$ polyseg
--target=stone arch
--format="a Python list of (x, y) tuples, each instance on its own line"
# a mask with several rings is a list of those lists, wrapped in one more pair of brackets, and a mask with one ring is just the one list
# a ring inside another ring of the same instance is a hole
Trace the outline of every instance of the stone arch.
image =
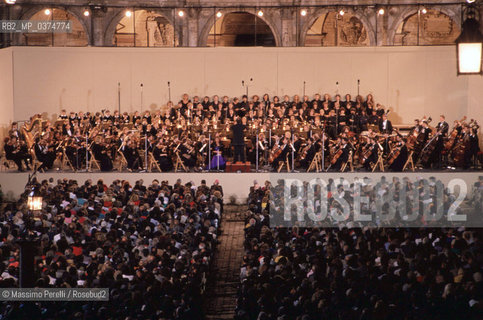
[[(104, 37), (104, 46), (114, 46), (114, 39), (116, 32), (116, 28), (121, 20), (124, 18), (126, 9), (124, 8), (119, 8), (112, 15), (105, 28)], [(154, 9), (150, 10), (160, 15), (176, 28), (175, 31), (179, 40), (179, 43), (181, 43), (182, 37), (182, 22), (174, 24), (173, 17), (174, 11), (170, 9), (169, 10), (161, 9)], [(148, 11), (148, 9), (140, 8), (133, 8), (134, 11), (144, 10)]]
[[(264, 9), (264, 15), (261, 17), (257, 15), (257, 10), (253, 8), (229, 8), (227, 9), (223, 9), (222, 14), (226, 15), (230, 13), (241, 12), (249, 13), (259, 18), (267, 24), (272, 32), (275, 42), (276, 47), (282, 46), (280, 33), (275, 24), (270, 16), (272, 12)], [(213, 26), (213, 22), (215, 17), (216, 12), (211, 12), (207, 17), (203, 27), (199, 33), (198, 42), (198, 46), (205, 47), (207, 46), (208, 38), (210, 30)]]
[[(299, 34), (298, 36), (300, 45), (305, 46), (306, 37), (309, 30), (319, 17), (325, 14), (332, 12), (336, 12), (338, 10), (335, 8), (321, 8), (316, 10), (307, 17), (299, 29)], [(358, 10), (354, 10), (347, 8), (343, 10), (352, 14), (360, 20), (363, 24), (369, 38), (370, 46), (375, 46), (376, 43), (375, 38), (375, 32), (372, 24), (366, 15), (361, 14)]]
[[(31, 7), (22, 14), (20, 15), (19, 20), (30, 20), (34, 15), (43, 11), (46, 9), (52, 9), (61, 10), (71, 15), (79, 22), (83, 29), (86, 39), (88, 45), (92, 42), (90, 30), (90, 23), (88, 24), (86, 17), (82, 16), (82, 11), (81, 9), (51, 5), (37, 5), (32, 7)], [(23, 33), (18, 33), (14, 35), (14, 42), (17, 44), (23, 44)]]
[[(401, 7), (399, 13), (394, 19), (392, 25), (388, 29), (388, 35), (387, 37), (388, 45), (394, 45), (396, 33), (400, 25), (404, 23), (406, 19), (413, 15), (418, 13), (419, 7)], [(436, 6), (432, 6), (430, 7), (426, 7), (426, 9), (431, 10), (436, 10), (446, 15), (453, 20), (453, 22), (459, 26), (461, 26), (461, 8), (459, 7), (455, 8), (451, 7), (451, 9), (446, 6), (442, 7)]]

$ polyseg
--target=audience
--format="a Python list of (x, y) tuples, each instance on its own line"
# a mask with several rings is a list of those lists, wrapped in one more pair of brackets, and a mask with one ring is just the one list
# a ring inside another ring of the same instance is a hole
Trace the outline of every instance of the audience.
[(269, 215), (271, 185), (267, 182), (264, 187), (255, 182), (249, 194), (249, 214), (246, 219), (245, 236), (245, 253), (240, 275), (241, 279), (236, 314), (237, 320), (260, 319), (430, 319), (481, 319), (483, 315), (483, 272), (482, 229), (454, 228), (307, 228), (270, 228)]
[[(60, 180), (54, 185), (53, 180), (38, 181), (34, 180), (17, 202), (6, 206), (0, 216), (0, 287), (17, 287), (19, 274), (19, 249), (18, 240), (28, 235), (37, 238), (39, 249), (35, 262), (35, 286), (44, 288), (110, 288), (110, 298), (108, 302), (79, 302), (71, 303), (51, 302), (23, 303), (2, 302), (0, 310), (2, 318), (16, 318), (57, 319), (63, 317), (78, 319), (203, 319), (202, 298), (205, 287), (206, 276), (217, 240), (217, 234), (223, 207), (222, 190), (217, 181), (210, 189), (204, 180), (198, 188), (192, 181), (184, 184), (179, 180), (172, 186), (166, 181), (153, 180), (148, 187), (140, 180), (133, 185), (126, 181), (115, 180), (109, 187), (101, 179), (94, 184), (90, 179), (81, 184), (74, 180)], [(32, 191), (44, 198), (42, 211), (29, 214), (26, 205), (26, 198)]]

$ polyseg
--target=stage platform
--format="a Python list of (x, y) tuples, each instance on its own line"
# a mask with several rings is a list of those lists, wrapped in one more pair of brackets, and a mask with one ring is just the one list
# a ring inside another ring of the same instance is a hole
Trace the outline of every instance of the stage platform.
[[(184, 183), (192, 181), (198, 186), (203, 178), (209, 186), (217, 179), (223, 188), (226, 202), (230, 202), (232, 197), (238, 203), (245, 203), (250, 188), (256, 179), (262, 186), (267, 179), (275, 183), (279, 178), (298, 179), (304, 181), (308, 181), (314, 178), (320, 178), (324, 180), (345, 178), (350, 183), (356, 178), (368, 177), (373, 181), (379, 181), (383, 177), (390, 181), (394, 176), (401, 179), (406, 177), (413, 181), (420, 178), (427, 179), (434, 177), (442, 182), (447, 186), (450, 180), (459, 179), (465, 181), (469, 192), (477, 180), (483, 175), (483, 171), (445, 171), (431, 172), (427, 171), (394, 173), (390, 172), (349, 172), (341, 173), (337, 172), (321, 173), (278, 173), (268, 172), (237, 173), (215, 172), (185, 173), (187, 172), (153, 173), (103, 172), (89, 172), (79, 173), (55, 171), (36, 174), (37, 179), (41, 180), (53, 178), (55, 183), (59, 179), (74, 179), (81, 183), (90, 178), (94, 182), (101, 179), (108, 185), (116, 179), (127, 180), (133, 185), (137, 180), (143, 179), (145, 185), (149, 185), (153, 179), (168, 180), (170, 184), (174, 184), (178, 178)], [(29, 173), (12, 172), (0, 172), (0, 183), (4, 195), (7, 199), (12, 200), (23, 192), (28, 179)]]
[[(158, 173), (98, 172), (87, 172), (79, 173), (50, 171), (52, 172), (38, 173), (36, 175), (37, 179), (40, 180), (53, 178), (55, 183), (59, 179), (74, 179), (83, 184), (85, 180), (90, 179), (95, 182), (101, 179), (108, 185), (117, 179), (122, 180), (126, 180), (133, 184), (138, 180), (142, 179), (145, 185), (149, 185), (154, 179), (163, 180), (168, 180), (170, 184), (174, 184), (177, 179), (181, 179), (182, 183), (186, 183), (192, 181), (198, 186), (204, 178), (209, 186), (217, 179), (224, 190), (225, 201), (229, 201), (230, 197), (234, 196), (238, 203), (245, 202), (248, 194), (249, 188), (256, 179), (260, 184), (269, 178), (269, 173), (189, 173), (184, 172)], [(7, 172), (2, 172), (0, 175), (0, 183), (4, 195), (8, 195), (8, 198), (16, 197), (22, 193), (28, 180), (29, 173)]]

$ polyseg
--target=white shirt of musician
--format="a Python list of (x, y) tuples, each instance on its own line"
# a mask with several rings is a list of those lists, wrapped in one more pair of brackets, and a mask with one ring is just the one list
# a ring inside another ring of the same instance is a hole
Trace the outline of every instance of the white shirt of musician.
[(383, 130), (387, 129), (387, 120), (384, 120), (382, 124), (382, 126)]

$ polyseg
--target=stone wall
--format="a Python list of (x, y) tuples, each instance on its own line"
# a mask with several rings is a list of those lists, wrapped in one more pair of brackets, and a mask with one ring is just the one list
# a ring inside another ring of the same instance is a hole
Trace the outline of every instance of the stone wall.
[[(59, 42), (56, 46), (114, 46), (118, 43), (134, 43), (125, 39), (126, 35), (116, 35), (119, 25), (125, 17), (126, 10), (146, 10), (163, 21), (158, 23), (159, 33), (166, 33), (168, 38), (175, 32), (177, 41), (166, 41), (158, 36), (157, 46), (175, 45), (192, 47), (214, 45), (210, 38), (210, 32), (217, 19), (221, 19), (234, 12), (245, 12), (255, 15), (266, 24), (273, 35), (276, 46), (298, 46), (302, 45), (317, 46), (336, 46), (434, 45), (451, 44), (459, 32), (461, 21), (461, 5), (452, 4), (447, 0), (425, 7), (423, 2), (402, 0), (383, 7), (385, 11), (384, 15), (377, 14), (380, 8), (368, 1), (348, 0), (341, 5), (328, 7), (319, 1), (257, 1), (247, 0), (242, 3), (229, 1), (135, 1), (136, 8), (132, 7), (133, 1), (112, 0), (98, 7), (86, 6), (84, 1), (77, 0), (52, 0), (50, 7), (64, 10), (77, 20), (84, 30), (83, 37), (70, 37), (69, 41)], [(2, 0), (2, 19), (30, 19), (47, 8), (44, 1), (18, 1), (19, 4), (7, 6)], [(25, 37), (21, 33), (11, 35), (1, 35), (2, 45), (25, 45)], [(149, 14), (145, 14), (135, 23), (139, 30), (154, 27), (154, 23), (149, 24), (146, 20)], [(140, 34), (136, 42), (136, 46), (152, 46), (148, 36)], [(428, 12), (423, 15), (417, 14), (423, 9)], [(345, 16), (339, 16), (340, 10), (344, 10)], [(177, 14), (181, 9), (184, 13), (182, 17)], [(263, 10), (263, 16), (258, 16), (259, 10)], [(316, 23), (323, 16), (323, 23)], [(89, 11), (89, 16), (84, 15), (85, 10)], [(224, 41), (220, 41), (217, 45), (224, 45)], [(216, 17), (219, 11), (223, 17)], [(161, 30), (160, 25), (168, 30)], [(228, 45), (234, 41), (226, 41)], [(319, 29), (314, 33), (314, 27)], [(234, 37), (227, 34), (227, 38)], [(47, 38), (46, 45), (50, 45)]]

